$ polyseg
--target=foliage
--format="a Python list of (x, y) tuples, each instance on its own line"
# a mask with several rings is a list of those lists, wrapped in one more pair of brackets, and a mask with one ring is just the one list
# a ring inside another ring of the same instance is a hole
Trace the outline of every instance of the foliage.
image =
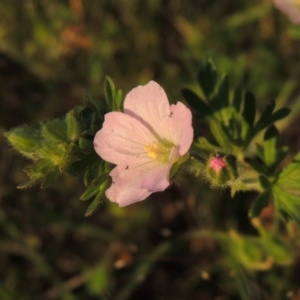
[[(0, 134), (0, 188), (1, 202), (0, 225), (0, 299), (11, 299), (199, 299), (296, 299), (299, 286), (299, 229), (298, 225), (299, 135), (297, 122), (299, 113), (298, 85), (299, 69), (299, 27), (291, 24), (287, 18), (274, 8), (271, 1), (179, 1), (175, 0), (142, 2), (137, 0), (107, 1), (3, 1), (0, 6), (0, 132), (5, 133), (11, 145)], [(104, 113), (122, 109), (123, 94), (105, 74), (109, 74), (124, 92), (153, 78), (164, 87), (171, 101), (180, 100), (180, 89), (184, 86), (183, 96), (194, 112), (195, 141), (190, 159), (179, 171), (171, 188), (142, 202), (122, 209), (104, 199), (103, 192), (111, 182), (108, 176), (111, 166), (93, 154), (93, 135), (101, 127)], [(221, 180), (222, 190), (214, 185), (207, 171), (209, 159), (217, 154), (222, 156), (231, 169)], [(40, 190), (34, 187), (19, 190), (14, 187), (36, 183), (49, 188)], [(18, 156), (11, 149), (13, 145), (23, 156)], [(29, 174), (29, 183), (25, 178), (22, 168)], [(290, 114), (282, 119), (287, 113), (285, 106), (290, 107)], [(84, 208), (91, 217), (84, 218)], [(92, 214), (101, 201), (100, 209)], [(213, 57), (215, 64), (206, 57)], [(221, 75), (219, 70), (231, 76)]]

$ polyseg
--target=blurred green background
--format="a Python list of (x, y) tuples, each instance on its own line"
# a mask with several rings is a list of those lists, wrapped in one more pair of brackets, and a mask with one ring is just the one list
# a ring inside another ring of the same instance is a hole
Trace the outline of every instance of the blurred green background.
[[(91, 217), (85, 219), (84, 214), (87, 205), (78, 200), (84, 189), (79, 178), (62, 178), (50, 189), (41, 190), (38, 186), (27, 190), (19, 190), (15, 187), (27, 178), (22, 170), (28, 162), (7, 145), (3, 133), (16, 125), (38, 126), (39, 122), (63, 115), (70, 109), (80, 104), (85, 89), (103, 102), (103, 82), (105, 75), (110, 75), (125, 93), (134, 87), (154, 79), (164, 87), (171, 101), (175, 102), (182, 99), (180, 89), (187, 86), (195, 87), (197, 68), (201, 60), (212, 56), (219, 69), (230, 74), (233, 86), (239, 83), (256, 94), (259, 107), (276, 98), (280, 105), (290, 105), (293, 110), (291, 118), (280, 127), (285, 133), (282, 141), (295, 152), (300, 148), (298, 109), (300, 62), (299, 42), (300, 28), (294, 25), (274, 7), (271, 0), (227, 0), (215, 1), (153, 0), (149, 1), (129, 0), (110, 1), (106, 0), (1, 0), (0, 5), (0, 216), (0, 300), (55, 299), (151, 300), (212, 299), (224, 300), (243, 299), (297, 299), (296, 292), (300, 285), (299, 273), (300, 269), (299, 250), (287, 264), (272, 264), (263, 269), (246, 271), (233, 264), (222, 245), (223, 235), (219, 238), (217, 232), (226, 232), (233, 229), (243, 234), (255, 235), (256, 231), (248, 220), (247, 211), (255, 193), (242, 194), (231, 199), (228, 192), (212, 191), (203, 179), (187, 175), (165, 192), (153, 195), (147, 200), (122, 209), (111, 203), (106, 203)], [(272, 226), (272, 209), (268, 208), (260, 218), (265, 227)], [(187, 234), (196, 231), (205, 232), (201, 237)], [(292, 228), (293, 234), (297, 236), (298, 228)]]

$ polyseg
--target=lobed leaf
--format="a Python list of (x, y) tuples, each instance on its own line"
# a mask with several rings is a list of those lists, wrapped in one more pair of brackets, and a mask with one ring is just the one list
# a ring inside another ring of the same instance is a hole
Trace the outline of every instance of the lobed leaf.
[(290, 113), (290, 109), (284, 107), (280, 109), (273, 113), (272, 113), (275, 107), (275, 102), (271, 101), (266, 107), (263, 111), (259, 119), (255, 125), (253, 129), (253, 136), (262, 130), (276, 122), (284, 118)]
[(219, 100), (219, 104), (221, 108), (222, 107), (227, 108), (229, 105), (229, 79), (227, 75), (225, 74), (224, 74), (221, 79), (221, 82), (218, 88), (218, 92), (217, 95)]
[(278, 179), (277, 184), (285, 188), (286, 189), (292, 190), (296, 190), (300, 191), (300, 151), (294, 158), (292, 162), (282, 170), (280, 174)]
[(232, 104), (236, 111), (236, 112), (240, 112), (241, 108), (242, 101), (243, 99), (243, 95), (241, 86), (240, 85), (235, 89), (234, 94)]
[(193, 109), (201, 116), (205, 118), (206, 117), (212, 114), (211, 108), (196, 94), (191, 90), (186, 88), (181, 91), (183, 96), (187, 102), (191, 107)]
[(300, 201), (299, 196), (294, 195), (288, 192), (277, 184), (273, 186), (272, 191), (273, 196), (274, 200), (274, 204), (276, 209), (285, 221), (293, 220), (294, 221), (299, 225), (300, 225)]
[(249, 212), (249, 217), (251, 217), (251, 218), (259, 216), (259, 215), (264, 208), (268, 205), (270, 197), (270, 192), (271, 191), (267, 190), (265, 191), (259, 195), (252, 205)]
[(275, 185), (274, 185), (272, 190), (274, 199), (275, 206), (278, 211), (285, 220), (291, 219), (295, 221), (300, 225), (300, 184), (300, 153), (298, 153), (290, 164), (282, 170), (283, 171), (279, 174)]
[(266, 120), (270, 118), (275, 107), (275, 103), (274, 101), (270, 101), (266, 106), (262, 112), (262, 113), (257, 123), (257, 125), (259, 128), (260, 123), (263, 123), (265, 119)]
[(209, 99), (211, 95), (214, 91), (218, 81), (218, 77), (215, 66), (212, 60), (208, 60), (200, 64), (200, 67), (197, 76), (198, 82), (203, 92), (207, 99)]
[(215, 119), (211, 119), (209, 123), (210, 129), (215, 139), (222, 148), (228, 149), (231, 147), (231, 143), (227, 135), (219, 121)]
[(214, 152), (220, 148), (218, 146), (214, 144), (206, 138), (204, 137), (199, 137), (197, 140), (195, 145), (198, 147), (199, 147), (199, 149), (208, 151), (209, 152)]
[(247, 162), (253, 169), (259, 173), (263, 174), (267, 174), (268, 173), (265, 165), (262, 164), (257, 161), (252, 159), (248, 159)]
[(285, 107), (282, 108), (273, 113), (271, 117), (270, 117), (268, 121), (268, 125), (267, 126), (288, 116), (290, 112), (290, 109)]
[(246, 121), (249, 126), (250, 131), (251, 130), (254, 123), (256, 110), (256, 103), (254, 95), (251, 92), (247, 91), (245, 95), (243, 112), (242, 113), (243, 116), (245, 121)]

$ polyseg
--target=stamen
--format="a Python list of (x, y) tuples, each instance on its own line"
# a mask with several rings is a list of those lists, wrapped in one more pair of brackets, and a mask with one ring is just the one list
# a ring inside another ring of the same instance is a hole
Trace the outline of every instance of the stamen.
[(152, 143), (144, 147), (144, 150), (148, 156), (149, 157), (156, 160), (166, 162), (170, 159), (169, 158), (170, 152), (173, 146), (171, 143), (165, 143), (167, 144), (156, 142), (152, 142)]
[(147, 153), (148, 157), (155, 159), (157, 158), (158, 154), (158, 148), (157, 143), (154, 142), (144, 147), (145, 152)]

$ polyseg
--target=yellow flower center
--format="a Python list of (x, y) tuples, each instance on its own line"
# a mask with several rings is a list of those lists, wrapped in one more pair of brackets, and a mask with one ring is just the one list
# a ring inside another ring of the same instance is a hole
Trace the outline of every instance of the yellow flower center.
[(174, 146), (172, 143), (168, 142), (160, 142), (162, 143), (156, 142), (152, 142), (152, 143), (145, 146), (144, 149), (144, 150), (148, 156), (149, 157), (156, 160), (164, 162), (168, 162), (169, 160), (170, 152), (173, 146)]

